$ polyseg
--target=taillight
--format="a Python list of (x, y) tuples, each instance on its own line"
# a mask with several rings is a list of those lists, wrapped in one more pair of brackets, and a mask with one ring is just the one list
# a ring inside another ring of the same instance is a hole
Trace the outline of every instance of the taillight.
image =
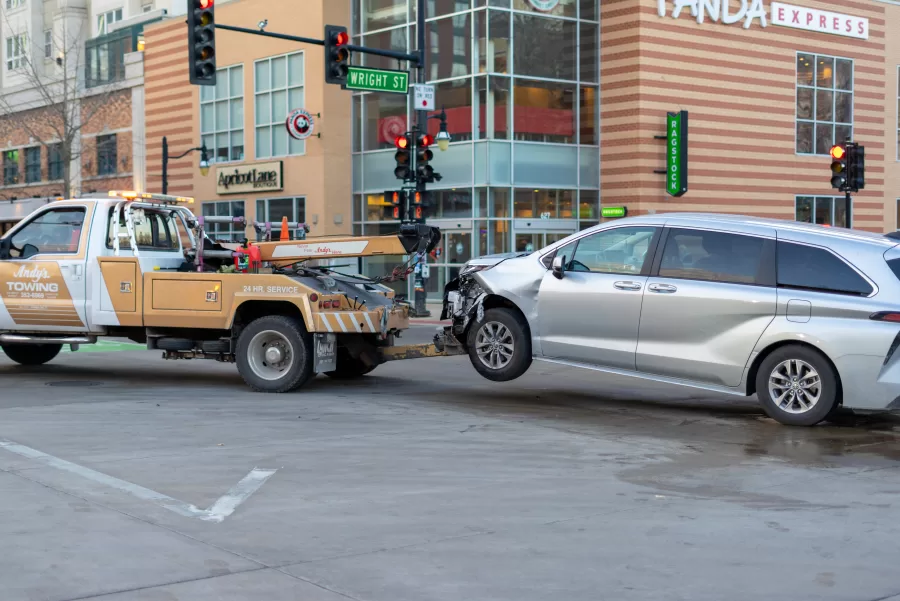
[(869, 317), (871, 320), (889, 322), (900, 323), (900, 312), (886, 311), (873, 313)]
[(331, 307), (335, 309), (339, 309), (341, 306), (341, 304), (339, 300), (332, 300), (331, 303)]
[(314, 303), (318, 301), (318, 295), (315, 293), (311, 293), (309, 296), (309, 298), (310, 302)]

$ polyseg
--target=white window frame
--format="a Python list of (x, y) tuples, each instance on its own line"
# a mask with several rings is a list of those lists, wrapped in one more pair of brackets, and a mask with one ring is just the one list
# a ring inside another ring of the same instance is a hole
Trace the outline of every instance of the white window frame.
[[(798, 80), (799, 70), (795, 59), (795, 73), (794, 77), (795, 87), (795, 124), (794, 128), (795, 136), (794, 151), (798, 156), (827, 156), (828, 152), (821, 154), (816, 154), (816, 125), (820, 123), (830, 123), (832, 127), (833, 144), (842, 141), (834, 139), (834, 128), (838, 125), (849, 125), (851, 138), (853, 137), (855, 113), (855, 90), (856, 82), (855, 59), (812, 52), (798, 51), (794, 54), (796, 59), (801, 55), (809, 55), (813, 57), (814, 62), (821, 58), (829, 58), (833, 60), (834, 69), (831, 88), (821, 87), (817, 85), (816, 73), (817, 67), (813, 66), (813, 80), (812, 85), (801, 85)], [(816, 91), (821, 89), (832, 91), (832, 121), (820, 121), (816, 119)], [(797, 150), (797, 127), (800, 122), (807, 123), (812, 123), (813, 130), (812, 145), (812, 153), (802, 153)], [(836, 88), (836, 66), (838, 60), (850, 61), (851, 67), (851, 90), (840, 90)], [(800, 89), (813, 89), (812, 119), (799, 119), (797, 101)], [(851, 119), (850, 123), (836, 121), (836, 100), (838, 92), (851, 94)]]
[[(254, 141), (255, 155), (257, 159), (264, 159), (288, 156), (306, 155), (306, 140), (296, 140), (290, 137), (285, 126), (286, 114), (293, 109), (303, 107), (305, 103), (305, 51), (299, 51), (265, 58), (254, 62)], [(273, 66), (283, 58), (285, 72), (285, 86), (273, 87)], [(300, 57), (300, 83), (292, 81), (290, 65), (292, 57)], [(274, 99), (278, 93), (284, 93), (285, 114), (274, 114)], [(259, 74), (261, 69), (267, 69), (269, 86), (261, 90)], [(284, 141), (285, 153), (275, 152), (275, 140), (280, 135)], [(268, 106), (268, 120), (260, 118), (260, 106)], [(268, 148), (266, 149), (261, 141), (261, 132), (266, 132), (268, 136)]]
[(53, 54), (53, 33), (51, 29), (48, 29), (43, 31), (44, 41), (44, 59), (51, 59)]
[[(245, 108), (244, 99), (244, 64), (239, 64), (217, 69), (217, 86), (200, 86), (200, 117), (201, 139), (208, 149), (210, 163), (216, 162), (221, 163), (243, 161), (246, 156), (246, 141), (244, 133)], [(226, 129), (217, 129), (217, 110), (227, 110)], [(232, 73), (240, 71), (240, 85), (234, 86), (239, 89), (231, 89)], [(235, 159), (236, 134), (240, 134), (241, 153)], [(227, 149), (227, 159), (218, 159), (218, 151), (221, 147)], [(240, 118), (233, 119), (233, 106), (240, 105)], [(219, 138), (224, 138), (226, 144), (223, 146), (218, 143)]]
[(6, 67), (8, 71), (13, 71), (21, 69), (25, 67), (27, 58), (26, 54), (27, 46), (27, 38), (25, 33), (20, 34), (14, 34), (7, 37), (5, 46), (6, 54)]
[[(808, 223), (815, 224), (816, 207), (817, 199), (822, 198), (828, 198), (832, 200), (828, 226), (835, 227), (842, 227), (835, 225), (835, 211), (838, 202), (843, 203), (847, 200), (845, 196), (837, 196), (817, 194), (796, 194), (794, 200), (794, 220), (800, 222), (797, 218), (798, 202), (800, 198), (812, 198), (811, 215), (812, 221), (800, 223)], [(851, 225), (853, 224), (853, 200), (851, 199), (849, 220)]]
[(122, 21), (124, 16), (124, 12), (122, 7), (118, 7), (104, 12), (97, 15), (97, 23), (98, 35), (102, 35), (107, 34), (109, 25)]

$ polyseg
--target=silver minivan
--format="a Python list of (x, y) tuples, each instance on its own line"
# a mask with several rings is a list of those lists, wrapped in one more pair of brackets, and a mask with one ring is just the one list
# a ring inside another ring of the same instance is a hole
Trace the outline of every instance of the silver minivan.
[(470, 261), (446, 288), (442, 319), (453, 319), (449, 334), (466, 350), (476, 371), (490, 380), (507, 381), (521, 376), (534, 359), (735, 395), (756, 395), (767, 414), (785, 425), (810, 426), (821, 422), (841, 406), (861, 410), (900, 409), (900, 298), (900, 239), (887, 235), (742, 216), (681, 213), (626, 218), (587, 229), (531, 254), (488, 256)]

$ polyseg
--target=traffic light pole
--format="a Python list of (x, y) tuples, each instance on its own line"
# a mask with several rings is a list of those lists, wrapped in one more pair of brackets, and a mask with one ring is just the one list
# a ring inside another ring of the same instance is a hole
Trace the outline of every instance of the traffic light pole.
[(846, 191), (845, 196), (845, 210), (846, 226), (848, 229), (852, 228), (852, 204), (851, 193), (848, 191)]

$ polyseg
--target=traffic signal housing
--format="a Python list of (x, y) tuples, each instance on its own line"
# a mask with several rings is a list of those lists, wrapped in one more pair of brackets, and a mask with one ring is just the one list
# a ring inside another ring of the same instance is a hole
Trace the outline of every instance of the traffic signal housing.
[(188, 0), (188, 9), (187, 13), (188, 29), (189, 77), (190, 84), (212, 86), (216, 84), (215, 27), (214, 6), (215, 0)]
[(832, 187), (844, 192), (847, 188), (848, 180), (848, 159), (846, 146), (840, 145), (836, 145), (831, 148), (830, 153), (832, 159), (831, 168), (832, 175), (831, 182)]
[(856, 192), (865, 188), (865, 168), (864, 147), (854, 143), (847, 144), (847, 152), (848, 186), (851, 191)]
[(426, 193), (422, 191), (415, 191), (413, 194), (411, 206), (412, 220), (417, 222), (424, 223), (424, 211), (425, 197)]
[(434, 181), (434, 171), (429, 163), (433, 158), (433, 153), (430, 147), (434, 141), (433, 137), (428, 134), (422, 134), (418, 136), (416, 146), (416, 178), (418, 182), (425, 183), (429, 183)]
[(410, 135), (405, 134), (394, 139), (397, 150), (395, 157), (396, 166), (394, 172), (396, 178), (405, 181), (409, 181), (412, 176), (412, 140)]
[(385, 194), (385, 200), (390, 206), (390, 211), (392, 219), (400, 219), (401, 217), (402, 209), (405, 199), (406, 192), (402, 190), (386, 191)]
[(326, 25), (324, 38), (325, 58), (325, 82), (331, 84), (346, 84), (351, 54), (348, 47), (350, 40), (347, 28), (342, 26)]

